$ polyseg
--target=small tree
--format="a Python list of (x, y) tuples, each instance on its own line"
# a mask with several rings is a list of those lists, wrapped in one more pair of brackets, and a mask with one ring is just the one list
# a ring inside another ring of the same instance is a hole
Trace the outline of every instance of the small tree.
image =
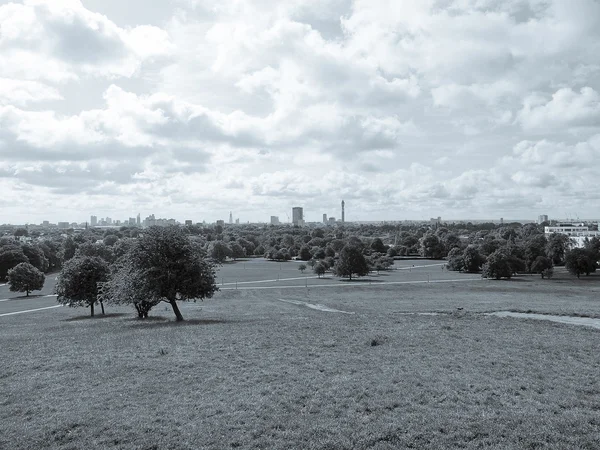
[(79, 256), (72, 258), (65, 263), (57, 279), (55, 291), (58, 296), (57, 301), (65, 306), (76, 307), (81, 306), (90, 307), (91, 316), (94, 316), (94, 305), (100, 300), (103, 315), (104, 313), (104, 308), (102, 300), (98, 298), (100, 284), (107, 281), (109, 276), (109, 266), (104, 260), (98, 257)]
[(369, 275), (369, 268), (367, 262), (360, 248), (352, 245), (346, 245), (340, 252), (339, 258), (335, 266), (335, 272), (338, 277), (346, 277), (352, 280), (352, 275), (361, 276)]
[(45, 276), (39, 269), (28, 263), (23, 262), (8, 271), (8, 282), (10, 291), (21, 292), (26, 292), (26, 296), (29, 296), (30, 291), (42, 289), (45, 281)]
[(304, 272), (307, 268), (306, 264), (301, 264), (298, 266), (298, 270), (300, 270), (303, 275)]
[(322, 275), (324, 275), (327, 269), (327, 267), (325, 263), (321, 261), (320, 261), (316, 263), (313, 268), (314, 273), (318, 275), (318, 278), (321, 278)]
[(108, 303), (121, 304), (132, 304), (136, 310), (139, 318), (143, 319), (147, 318), (150, 311), (156, 305), (162, 301), (157, 297), (153, 297), (153, 293), (149, 290), (142, 272), (135, 269), (130, 259), (125, 256), (118, 264), (115, 270), (112, 272), (108, 282), (102, 284), (98, 298)]

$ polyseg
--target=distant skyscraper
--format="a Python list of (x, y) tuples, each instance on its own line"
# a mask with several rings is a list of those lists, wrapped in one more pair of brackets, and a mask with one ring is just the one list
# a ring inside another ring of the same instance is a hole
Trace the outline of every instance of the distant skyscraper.
[(292, 221), (293, 225), (301, 226), (304, 224), (303, 213), (303, 208), (301, 207), (293, 207), (292, 210)]
[(327, 221), (327, 214), (323, 214), (323, 223), (325, 223), (326, 225)]
[(141, 218), (139, 212), (137, 215), (137, 226), (140, 227), (141, 225)]
[(343, 224), (345, 221), (345, 204), (344, 200), (342, 200), (341, 205), (341, 220)]
[(233, 222), (233, 218), (232, 213), (230, 210), (229, 220), (229, 224), (232, 224)]
[(93, 227), (97, 226), (97, 221), (98, 223), (97, 216), (93, 215), (91, 216), (90, 225)]
[(271, 225), (278, 225), (280, 224), (278, 216), (272, 216), (271, 215), (270, 220)]
[(539, 215), (538, 218), (538, 224), (540, 224), (544, 222), (548, 222), (548, 215)]

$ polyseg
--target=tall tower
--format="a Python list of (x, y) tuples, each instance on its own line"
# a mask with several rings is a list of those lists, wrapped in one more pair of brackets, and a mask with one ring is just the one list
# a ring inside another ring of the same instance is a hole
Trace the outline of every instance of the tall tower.
[(344, 200), (342, 200), (341, 205), (341, 220), (343, 224), (345, 221), (345, 204)]
[(232, 224), (233, 222), (232, 212), (230, 210), (229, 220), (229, 224)]

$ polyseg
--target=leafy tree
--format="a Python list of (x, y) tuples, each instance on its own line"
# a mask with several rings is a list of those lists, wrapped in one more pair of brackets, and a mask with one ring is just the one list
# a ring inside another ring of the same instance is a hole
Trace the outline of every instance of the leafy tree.
[(389, 247), (387, 251), (387, 256), (393, 258), (398, 255), (397, 249), (394, 247)]
[(39, 270), (43, 272), (47, 271), (49, 267), (49, 263), (47, 259), (44, 254), (43, 250), (37, 245), (27, 244), (22, 245), (22, 251), (28, 259), (31, 264)]
[(448, 260), (447, 266), (448, 270), (455, 271), (464, 271), (464, 266), (463, 253), (460, 248), (454, 248), (449, 251), (447, 258)]
[(335, 272), (338, 277), (348, 277), (351, 281), (353, 275), (360, 276), (368, 275), (369, 271), (367, 262), (362, 252), (361, 248), (353, 245), (346, 245), (340, 252), (339, 258), (335, 266)]
[(20, 247), (8, 246), (0, 247), (0, 280), (4, 280), (6, 278), (8, 271), (17, 265), (21, 263), (28, 263), (29, 261), (25, 255)]
[(547, 240), (546, 250), (546, 254), (552, 261), (554, 265), (559, 265), (563, 264), (565, 259), (565, 255), (568, 250), (570, 246), (570, 239), (568, 235), (557, 233), (551, 233)]
[(316, 246), (312, 248), (311, 251), (312, 258), (317, 259), (323, 259), (326, 257), (326, 253), (324, 249), (320, 247)]
[(230, 247), (222, 241), (212, 241), (209, 245), (208, 250), (210, 257), (219, 263), (223, 263), (226, 259), (232, 253)]
[(387, 251), (387, 247), (385, 246), (380, 238), (375, 238), (371, 244), (371, 248), (374, 252), (381, 253), (386, 253)]
[(103, 243), (99, 243), (85, 242), (79, 246), (76, 252), (75, 256), (95, 256), (101, 258), (109, 264), (111, 264), (115, 261), (116, 257), (114, 250), (114, 244), (112, 247), (107, 245)]
[(497, 250), (488, 256), (487, 261), (482, 268), (482, 278), (493, 278), (497, 279), (504, 278), (512, 278), (513, 271), (509, 263), (509, 255), (505, 252), (501, 250)]
[(117, 267), (111, 274), (109, 280), (101, 285), (99, 298), (108, 303), (121, 304), (133, 304), (138, 314), (138, 318), (147, 318), (151, 309), (162, 301), (155, 293), (149, 290), (143, 271), (137, 270), (129, 258), (126, 257), (119, 261)]
[(144, 290), (152, 300), (158, 298), (170, 304), (178, 321), (182, 322), (183, 318), (177, 304), (177, 300), (191, 300), (209, 298), (218, 290), (215, 280), (215, 264), (207, 257), (199, 245), (192, 243), (181, 227), (150, 227), (137, 241), (129, 253), (130, 260), (134, 271), (139, 272), (144, 284)]
[(439, 259), (443, 258), (445, 255), (445, 250), (443, 244), (437, 235), (429, 234), (420, 239), (420, 254), (426, 258)]
[(45, 277), (43, 273), (33, 265), (29, 263), (22, 262), (8, 271), (8, 282), (10, 291), (21, 292), (26, 292), (26, 296), (29, 296), (30, 291), (42, 289), (45, 281)]
[(300, 270), (303, 275), (304, 272), (307, 268), (306, 264), (301, 264), (298, 266), (298, 270)]
[[(86, 307), (90, 306), (91, 316), (94, 316), (94, 306), (99, 300), (98, 296), (100, 285), (108, 280), (110, 272), (108, 264), (103, 259), (93, 256), (80, 256), (72, 258), (65, 263), (57, 279), (55, 290), (58, 296), (57, 301), (62, 304), (72, 307), (82, 306)], [(100, 302), (104, 315), (104, 310), (103, 301)]]
[(77, 249), (77, 245), (74, 240), (72, 236), (67, 236), (67, 237), (63, 243), (63, 261), (67, 261), (74, 257)]
[(244, 248), (241, 245), (236, 242), (232, 242), (228, 245), (231, 251), (231, 255), (234, 260), (245, 257), (246, 256), (246, 252)]
[(105, 236), (103, 240), (104, 245), (109, 246), (109, 247), (114, 245), (119, 239), (119, 237), (113, 234), (108, 234), (110, 235)]
[(23, 236), (25, 237), (29, 236), (28, 230), (25, 228), (17, 228), (14, 232), (14, 236), (17, 237)]
[(543, 256), (538, 256), (534, 262), (531, 266), (531, 273), (537, 273), (541, 274), (541, 278), (544, 278), (547, 274), (549, 269), (553, 267), (552, 261), (550, 258)]
[(303, 261), (309, 261), (311, 258), (312, 257), (310, 249), (307, 245), (303, 245), (300, 249), (299, 254), (299, 258)]
[(59, 243), (53, 240), (47, 239), (40, 244), (41, 251), (43, 251), (44, 255), (48, 261), (48, 270), (51, 270), (60, 268), (62, 264), (62, 256), (61, 247)]
[(463, 271), (470, 273), (475, 273), (479, 272), (481, 268), (485, 261), (485, 258), (481, 255), (477, 246), (475, 245), (468, 245), (465, 249), (462, 255), (463, 263)]
[(524, 242), (524, 252), (525, 262), (528, 270), (531, 271), (531, 268), (536, 259), (541, 256), (546, 257), (546, 252), (547, 240), (544, 234), (533, 234)]
[(324, 275), (327, 269), (327, 268), (326, 264), (322, 261), (318, 261), (313, 267), (313, 272), (318, 275), (318, 278), (321, 278), (322, 275)]
[(596, 270), (596, 262), (587, 250), (580, 248), (576, 248), (567, 252), (565, 260), (565, 266), (570, 273), (580, 278), (580, 275), (584, 273), (588, 275)]

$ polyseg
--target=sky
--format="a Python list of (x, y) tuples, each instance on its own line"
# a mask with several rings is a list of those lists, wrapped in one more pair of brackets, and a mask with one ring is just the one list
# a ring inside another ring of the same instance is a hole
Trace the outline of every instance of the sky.
[(229, 211), (242, 222), (267, 222), (272, 214), (287, 222), (293, 206), (304, 206), (306, 221), (320, 221), (323, 213), (340, 218), (340, 200), (346, 200), (346, 220), (467, 219), (534, 219), (542, 213), (558, 219), (600, 217), (600, 0), (174, 0), (170, 1), (118, 0), (0, 0), (0, 223), (30, 223), (89, 220), (91, 214), (120, 220), (140, 214), (198, 222), (229, 218)]

